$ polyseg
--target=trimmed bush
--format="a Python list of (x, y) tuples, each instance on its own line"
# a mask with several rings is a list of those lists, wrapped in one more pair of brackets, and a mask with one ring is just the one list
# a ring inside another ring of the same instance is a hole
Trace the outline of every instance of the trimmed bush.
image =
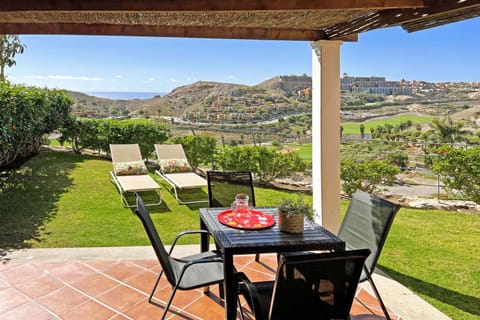
[(17, 159), (27, 157), (37, 153), (42, 145), (44, 135), (52, 132), (61, 126), (68, 115), (73, 104), (73, 100), (64, 91), (44, 89), (19, 85), (14, 85), (8, 82), (0, 82), (0, 167), (13, 163)]
[(149, 120), (144, 119), (126, 120), (118, 120), (92, 119), (71, 117), (61, 130), (62, 135), (60, 139), (62, 142), (67, 141), (72, 143), (73, 152), (79, 153), (85, 149), (104, 151), (109, 154), (109, 144), (120, 144), (139, 143), (143, 157), (149, 158), (153, 152), (155, 143), (163, 143), (168, 139), (170, 132), (170, 128), (164, 125), (155, 123)]
[(306, 165), (295, 152), (283, 153), (278, 152), (275, 148), (259, 146), (236, 146), (234, 147), (226, 147), (219, 151), (216, 157), (217, 164), (225, 170), (246, 171), (252, 171), (257, 179), (263, 183), (269, 182), (279, 177), (283, 177), (295, 172), (306, 170)]
[(216, 152), (216, 139), (212, 137), (199, 135), (194, 135), (190, 136), (178, 136), (172, 138), (168, 141), (175, 144), (181, 144), (185, 152), (189, 163), (193, 168), (197, 168), (201, 164), (209, 164), (213, 162), (214, 156)]

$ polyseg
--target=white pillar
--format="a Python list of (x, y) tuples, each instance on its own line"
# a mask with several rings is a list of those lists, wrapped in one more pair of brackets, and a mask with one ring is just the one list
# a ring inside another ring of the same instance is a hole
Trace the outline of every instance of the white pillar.
[(316, 222), (336, 233), (340, 225), (340, 47), (343, 41), (333, 41), (322, 40), (311, 43), (312, 51), (312, 168), (313, 190), (313, 206), (317, 213)]

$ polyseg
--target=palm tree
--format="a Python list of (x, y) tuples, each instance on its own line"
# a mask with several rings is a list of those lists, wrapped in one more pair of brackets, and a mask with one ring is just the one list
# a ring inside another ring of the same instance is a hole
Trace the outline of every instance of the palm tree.
[(449, 116), (442, 119), (443, 120), (435, 119), (432, 122), (432, 123), (436, 132), (435, 133), (439, 140), (439, 142), (448, 143), (452, 144), (456, 142), (464, 141), (466, 140), (465, 136), (471, 134), (470, 132), (462, 129), (464, 125), (463, 121), (455, 122)]
[(365, 126), (362, 124), (360, 124), (360, 130), (361, 138), (364, 139), (365, 131)]
[(16, 62), (14, 58), (16, 54), (22, 54), (27, 46), (20, 42), (18, 35), (4, 34), (6, 35), (0, 35), (0, 81), (5, 81), (5, 66), (10, 67), (15, 66)]

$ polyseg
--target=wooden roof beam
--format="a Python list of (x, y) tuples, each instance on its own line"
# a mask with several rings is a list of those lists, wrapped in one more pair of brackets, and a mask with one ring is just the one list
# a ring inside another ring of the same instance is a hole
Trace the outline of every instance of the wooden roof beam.
[(298, 0), (294, 1), (276, 0), (181, 0), (115, 0), (117, 1), (106, 0), (1, 0), (1, 4), (0, 11), (206, 11), (247, 11), (256, 10), (260, 11), (279, 10), (325, 10), (348, 9), (370, 9), (409, 8), (425, 7), (425, 0), (316, 0)]
[(0, 34), (59, 34), (82, 35), (107, 35), (130, 36), (149, 36), (172, 37), (201, 38), (234, 39), (268, 40), (313, 41), (326, 39), (325, 34), (316, 30), (303, 30), (271, 28), (253, 28), (231, 27), (197, 27), (140, 25), (87, 24), (49, 23), (48, 24), (30, 23), (2, 23), (0, 26)]
[(468, 13), (468, 11), (477, 11), (480, 7), (480, 0), (469, 0), (461, 2), (455, 1), (439, 1), (433, 6), (424, 8), (410, 9), (399, 9), (383, 10), (379, 12), (382, 22), (387, 25), (398, 25), (416, 20), (429, 19), (435, 16), (463, 14)]
[(445, 0), (435, 1), (427, 0), (425, 4), (432, 5), (431, 7), (422, 8), (390, 9), (373, 12), (368, 13), (354, 20), (329, 27), (325, 31), (327, 38), (332, 39), (340, 39), (347, 36), (375, 29), (400, 25), (409, 32), (417, 31), (430, 28), (454, 21), (458, 21), (480, 16), (480, 0), (467, 0), (462, 2)]

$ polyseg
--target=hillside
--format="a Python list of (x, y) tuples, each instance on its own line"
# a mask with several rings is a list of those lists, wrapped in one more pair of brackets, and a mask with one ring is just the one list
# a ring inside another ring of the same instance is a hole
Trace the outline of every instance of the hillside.
[(78, 92), (68, 91), (75, 101), (72, 112), (76, 115), (102, 117), (114, 116), (113, 117), (146, 115), (157, 116), (169, 116), (180, 117), (185, 114), (198, 112), (205, 108), (210, 106), (215, 100), (233, 97), (237, 97), (254, 96), (258, 99), (264, 99), (274, 96), (282, 100), (287, 100), (287, 96), (293, 91), (306, 88), (310, 86), (310, 78), (303, 76), (299, 77), (295, 76), (279, 76), (253, 86), (249, 86), (240, 84), (199, 81), (192, 84), (179, 87), (162, 97), (157, 96), (151, 99), (115, 100), (97, 97)]
[[(75, 101), (72, 111), (75, 115), (101, 117), (172, 116), (186, 121), (220, 123), (255, 123), (261, 121), (267, 121), (292, 114), (309, 113), (311, 109), (310, 95), (299, 91), (311, 87), (311, 77), (304, 76), (278, 76), (252, 86), (240, 84), (200, 81), (176, 88), (163, 97), (157, 96), (151, 99), (115, 100), (96, 97), (77, 92), (69, 92)], [(448, 113), (454, 113), (480, 105), (480, 89), (478, 84), (458, 83), (439, 83), (413, 82), (409, 84), (416, 89), (413, 95), (384, 95), (343, 91), (341, 96), (342, 112), (342, 119), (358, 121), (373, 117), (412, 112), (436, 116)], [(469, 118), (479, 111), (465, 112)]]

